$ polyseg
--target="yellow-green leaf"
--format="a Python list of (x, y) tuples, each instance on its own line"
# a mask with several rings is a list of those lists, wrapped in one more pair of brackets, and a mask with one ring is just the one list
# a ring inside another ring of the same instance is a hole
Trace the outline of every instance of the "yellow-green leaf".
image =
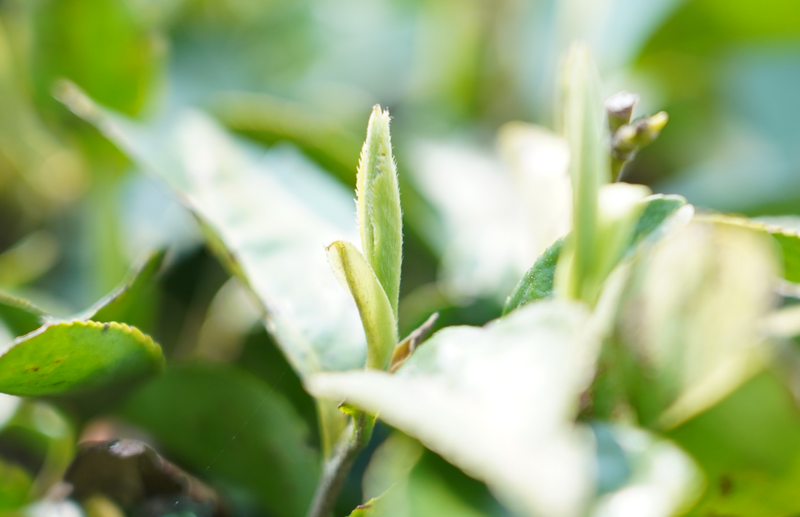
[(342, 241), (331, 243), (327, 250), (329, 260), (334, 271), (342, 283), (350, 292), (354, 299), (361, 318), (367, 342), (367, 368), (385, 370), (388, 366), (393, 351), (398, 341), (396, 321), (389, 301), (381, 285), (367, 262), (361, 254), (352, 244)]

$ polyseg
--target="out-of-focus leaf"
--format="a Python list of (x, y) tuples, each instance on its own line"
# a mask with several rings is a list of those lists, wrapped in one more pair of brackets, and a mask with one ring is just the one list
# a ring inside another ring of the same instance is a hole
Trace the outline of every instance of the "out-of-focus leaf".
[(394, 349), (398, 342), (397, 325), (391, 304), (384, 289), (370, 266), (362, 255), (352, 244), (342, 241), (338, 241), (331, 244), (327, 249), (329, 261), (336, 275), (352, 295), (360, 314), (367, 343), (367, 367), (379, 370), (387, 369)]
[(51, 88), (56, 80), (66, 78), (76, 82), (103, 102), (115, 108), (131, 114), (138, 112), (144, 105), (161, 63), (157, 38), (138, 23), (128, 3), (115, 0), (48, 0), (35, 4), (32, 49), (33, 74), (39, 99), (43, 104), (50, 100)]
[(779, 244), (782, 254), (784, 270), (783, 275), (786, 280), (796, 283), (800, 282), (800, 223), (797, 218), (785, 219), (767, 219), (763, 221), (755, 221), (747, 219), (714, 214), (701, 216), (700, 219), (716, 223), (746, 228), (771, 235)]
[(126, 380), (163, 369), (164, 360), (159, 346), (137, 329), (123, 324), (75, 320), (43, 326), (39, 331), (27, 334), (13, 341), (4, 348), (0, 357), (0, 392), (21, 396), (38, 396), (59, 394), (81, 390), (111, 382)]
[(32, 479), (29, 473), (20, 466), (0, 460), (0, 512), (11, 510), (21, 507), (27, 502), (32, 484)]
[(647, 238), (658, 230), (666, 220), (684, 206), (686, 205), (686, 201), (682, 196), (672, 195), (655, 194), (644, 200), (646, 205), (639, 219), (635, 229), (632, 241), (632, 246)]
[(254, 291), (266, 315), (268, 329), (273, 333), (295, 369), (302, 375), (317, 371), (342, 370), (363, 367), (366, 353), (365, 341), (357, 311), (337, 282), (326, 260), (322, 244), (339, 239), (356, 240), (350, 194), (298, 157), (279, 150), (265, 154), (233, 139), (206, 117), (196, 112), (183, 112), (173, 119), (148, 126), (135, 124), (96, 105), (74, 87), (64, 87), (60, 97), (74, 112), (90, 121), (144, 169), (150, 170), (166, 181), (201, 222), (211, 246), (221, 257), (224, 263)]
[[(426, 452), (418, 441), (400, 433), (396, 432), (388, 437), (373, 454), (363, 478), (363, 497), (371, 499), (354, 511), (353, 515), (392, 517), (434, 517), (448, 515), (482, 517), (488, 514), (462, 498), (463, 492), (455, 489), (460, 486), (451, 478), (446, 478), (434, 469), (432, 463), (426, 459), (434, 457), (431, 452)], [(475, 480), (470, 479), (471, 483), (478, 484)], [(459, 472), (455, 471), (458, 475), (465, 476)]]
[(671, 427), (711, 407), (764, 367), (770, 353), (762, 329), (762, 319), (774, 304), (773, 289), (777, 268), (768, 237), (748, 229), (729, 225), (693, 222), (676, 235), (657, 243), (650, 253), (635, 264), (632, 279), (622, 304), (618, 334), (624, 348), (636, 365), (625, 372), (626, 380), (641, 422)]
[(577, 257), (576, 236), (574, 232), (567, 237), (565, 248), (558, 261), (555, 280), (556, 291), (565, 296), (578, 296), (582, 300), (591, 305), (596, 303), (602, 291), (604, 282), (623, 257), (630, 244), (637, 221), (645, 205), (644, 201), (650, 191), (646, 186), (621, 183), (613, 183), (598, 189), (597, 214), (593, 229), (595, 248), (592, 254), (592, 261), (584, 271), (588, 276), (578, 277), (573, 265)]
[(0, 292), (0, 318), (11, 333), (15, 336), (20, 336), (28, 333), (42, 326), (47, 315), (47, 313), (26, 300), (7, 294)]
[(610, 158), (603, 147), (602, 132), (603, 110), (599, 88), (599, 78), (588, 47), (581, 43), (574, 43), (564, 58), (562, 85), (563, 104), (561, 120), (570, 155), (569, 170), (573, 194), (573, 230), (567, 247), (572, 250), (569, 268), (565, 270), (564, 295), (571, 299), (581, 299), (593, 304), (592, 293), (580, 292), (598, 284), (594, 270), (600, 245), (596, 227), (598, 215), (598, 202), (600, 187), (610, 181)]
[(177, 512), (190, 511), (198, 516), (219, 516), (225, 514), (220, 498), (211, 488), (162, 457), (145, 443), (134, 440), (125, 439), (121, 440), (82, 443), (63, 479), (72, 485), (71, 497), (84, 500), (97, 495), (108, 497), (124, 508), (132, 509), (138, 514), (150, 515)]
[(595, 423), (592, 427), (597, 441), (597, 482), (598, 497), (591, 512), (592, 517), (669, 517), (682, 514), (701, 495), (703, 487), (703, 475), (689, 455), (671, 442), (639, 429)]
[(569, 230), (571, 215), (571, 199), (570, 180), (567, 174), (568, 154), (564, 140), (544, 128), (521, 123), (508, 123), (498, 134), (499, 157), (477, 151), (474, 146), (452, 143), (427, 142), (416, 146), (410, 160), (409, 175), (430, 206), (407, 205), (406, 216), (435, 251), (441, 255), (439, 279), (446, 294), (458, 301), (480, 297), (493, 298), (503, 303), (506, 295), (535, 260), (550, 245)]
[[(518, 307), (536, 300), (549, 298), (553, 297), (553, 283), (557, 262), (564, 245), (564, 238), (558, 240), (537, 259), (532, 268), (528, 271), (507, 300), (504, 310), (505, 314)], [(686, 205), (685, 200), (679, 196), (665, 196), (658, 193), (643, 200), (645, 206), (636, 226), (631, 243), (627, 246), (626, 253), (630, 253), (641, 242), (654, 234), (661, 236), (667, 231), (662, 225), (682, 207)], [(691, 216), (688, 212), (684, 218), (687, 223)]]
[(99, 322), (115, 322), (124, 323), (142, 329), (149, 329), (154, 315), (158, 307), (156, 296), (156, 277), (162, 265), (166, 252), (162, 250), (150, 254), (134, 269), (129, 273), (127, 278), (112, 292), (98, 302), (82, 315), (82, 319), (88, 319)]
[(754, 517), (768, 515), (796, 515), (800, 509), (796, 488), (800, 480), (800, 413), (795, 399), (782, 377), (766, 370), (745, 383), (718, 404), (672, 430), (668, 435), (693, 456), (705, 472), (708, 483), (704, 497), (691, 515), (729, 515), (739, 517)]
[(39, 277), (52, 268), (59, 256), (59, 247), (55, 238), (47, 232), (40, 231), (25, 237), (11, 248), (0, 254), (0, 286), (10, 289), (29, 282)]
[(468, 327), (451, 327), (438, 332), (393, 375), (374, 371), (318, 374), (306, 380), (307, 388), (317, 396), (346, 401), (367, 411), (376, 413), (389, 424), (416, 438), (454, 464), (487, 483), (511, 509), (556, 516), (577, 516), (589, 494), (587, 445), (573, 424), (579, 394), (589, 383), (597, 344), (582, 307), (563, 302), (543, 301), (520, 309), (482, 328)]
[(504, 315), (521, 306), (534, 301), (553, 297), (553, 283), (557, 262), (564, 245), (564, 238), (560, 238), (538, 258), (531, 269), (527, 272), (508, 299), (504, 308)]
[(257, 501), (264, 509), (281, 517), (301, 517), (313, 495), (319, 471), (318, 455), (307, 445), (308, 429), (287, 400), (256, 378), (230, 367), (197, 365), (170, 370), (135, 393), (123, 409), (124, 416), (153, 434), (178, 462), (222, 485), (226, 486), (248, 499)]

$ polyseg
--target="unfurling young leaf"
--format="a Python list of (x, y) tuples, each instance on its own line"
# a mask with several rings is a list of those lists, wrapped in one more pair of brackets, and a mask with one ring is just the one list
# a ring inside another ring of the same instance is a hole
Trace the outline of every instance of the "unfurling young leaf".
[(402, 252), (402, 218), (396, 167), (392, 153), (389, 128), (389, 113), (376, 104), (369, 121), (366, 140), (362, 149), (357, 176), (357, 205), (358, 221), (364, 255), (384, 290), (391, 306), (395, 318), (397, 318)]
[(352, 244), (342, 241), (336, 241), (327, 248), (328, 258), (335, 273), (342, 283), (351, 293), (359, 310), (367, 341), (367, 368), (385, 370), (389, 365), (389, 361), (398, 339), (396, 320), (388, 299), (375, 274), (359, 251)]

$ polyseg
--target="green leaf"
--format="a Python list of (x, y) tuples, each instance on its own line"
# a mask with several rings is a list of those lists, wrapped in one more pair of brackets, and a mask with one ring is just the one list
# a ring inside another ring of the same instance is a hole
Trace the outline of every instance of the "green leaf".
[(704, 486), (703, 474), (690, 456), (673, 443), (643, 430), (619, 425), (610, 425), (596, 422), (591, 425), (597, 444), (597, 495), (590, 513), (591, 517), (624, 517), (641, 514), (643, 501), (647, 504), (647, 515), (666, 517), (683, 514), (701, 496)]
[[(536, 300), (549, 298), (553, 297), (553, 285), (557, 262), (564, 247), (565, 237), (557, 241), (541, 255), (519, 283), (508, 299), (504, 311), (505, 315), (516, 308)], [(663, 235), (662, 225), (682, 207), (686, 205), (686, 200), (679, 196), (665, 196), (661, 194), (655, 194), (641, 201), (645, 206), (639, 219), (631, 241), (623, 255), (630, 253), (645, 239), (659, 238)]]
[(363, 367), (366, 354), (365, 340), (357, 311), (337, 282), (326, 260), (321, 244), (339, 239), (356, 240), (356, 231), (352, 218), (352, 198), (345, 190), (294, 152), (283, 148), (267, 152), (235, 140), (205, 116), (195, 111), (182, 111), (172, 118), (147, 125), (138, 124), (100, 108), (73, 86), (60, 91), (61, 99), (76, 113), (94, 124), (143, 169), (151, 171), (164, 180), (175, 190), (175, 194), (195, 215), (205, 230), (211, 246), (225, 265), (253, 291), (265, 315), (266, 325), (294, 368), (303, 376), (316, 371), (345, 370)]
[(521, 306), (534, 301), (553, 297), (553, 282), (558, 259), (564, 246), (565, 238), (560, 238), (537, 259), (533, 266), (524, 276), (508, 299), (503, 310), (504, 315)]
[(11, 510), (21, 507), (27, 502), (33, 482), (29, 473), (20, 466), (0, 460), (0, 512)]
[(569, 246), (575, 250), (567, 275), (565, 295), (571, 299), (582, 299), (593, 304), (581, 290), (592, 282), (599, 236), (595, 227), (598, 215), (598, 199), (600, 187), (610, 181), (610, 164), (608, 154), (604, 148), (602, 135), (603, 107), (599, 90), (599, 78), (588, 48), (584, 43), (575, 43), (570, 48), (564, 61), (563, 72), (563, 103), (562, 124), (570, 155), (569, 172), (573, 188), (573, 229)]
[(46, 317), (47, 313), (27, 300), (21, 299), (5, 293), (0, 292), (0, 318), (11, 333), (15, 336), (20, 336), (26, 334), (35, 330), (43, 325)]
[(699, 219), (716, 223), (741, 227), (771, 235), (778, 242), (782, 254), (784, 270), (783, 275), (786, 280), (796, 283), (800, 282), (800, 221), (794, 218), (783, 220), (779, 218), (763, 221), (752, 220), (739, 217), (733, 217), (720, 214), (700, 215)]
[(652, 235), (658, 236), (657, 230), (673, 215), (680, 209), (687, 205), (686, 200), (682, 196), (674, 195), (654, 194), (645, 200), (646, 204), (637, 223), (632, 240), (631, 247), (650, 237)]
[(113, 291), (84, 313), (81, 319), (88, 319), (99, 322), (121, 322), (142, 329), (147, 329), (151, 326), (153, 317), (157, 308), (156, 298), (157, 294), (156, 277), (163, 263), (167, 251), (163, 250), (151, 253), (136, 267), (129, 273), (127, 278)]
[(319, 457), (308, 444), (309, 432), (305, 423), (286, 399), (256, 378), (240, 370), (225, 366), (194, 365), (172, 369), (149, 383), (133, 395), (121, 412), (125, 417), (148, 431), (174, 455), (174, 459), (221, 487), (229, 487), (236, 499), (255, 500), (268, 514), (282, 517), (302, 517), (314, 493), (316, 481), (319, 475)]
[(414, 437), (452, 463), (485, 482), (512, 510), (555, 516), (573, 516), (578, 514), (589, 487), (587, 445), (573, 425), (579, 396), (590, 380), (597, 344), (594, 332), (588, 332), (587, 315), (581, 307), (562, 301), (544, 301), (521, 308), (483, 328), (469, 327), (449, 327), (435, 334), (393, 375), (375, 371), (316, 374), (305, 383), (312, 394), (349, 403), (380, 416), (385, 422)]
[(160, 347), (137, 329), (123, 324), (75, 321), (46, 325), (37, 331), (18, 338), (4, 348), (0, 357), (0, 392), (21, 396), (38, 396), (53, 395), (83, 390), (103, 384), (130, 379), (161, 370), (164, 363)]
[(641, 423), (669, 428), (713, 406), (753, 375), (763, 369), (771, 350), (765, 339), (763, 320), (775, 303), (772, 291), (777, 272), (776, 261), (768, 238), (756, 231), (730, 225), (693, 222), (673, 237), (659, 242), (640, 260), (635, 263), (628, 289), (622, 301), (617, 331), (624, 358), (617, 358), (617, 365), (630, 364), (630, 368), (619, 368)]
[(389, 126), (389, 113), (376, 105), (373, 110), (369, 121), (366, 140), (362, 149), (357, 176), (357, 215), (364, 255), (384, 290), (396, 319), (397, 315), (402, 257), (402, 217), (396, 167), (392, 153)]
[(352, 244), (342, 241), (336, 241), (327, 248), (328, 258), (335, 273), (342, 283), (350, 292), (358, 307), (367, 341), (367, 368), (382, 370), (387, 369), (394, 349), (398, 342), (397, 326), (393, 311), (385, 292), (369, 265), (361, 254)]
[(765, 371), (745, 383), (718, 404), (675, 428), (667, 435), (692, 455), (703, 469), (707, 479), (707, 488), (702, 500), (690, 515), (729, 515), (737, 517), (758, 517), (768, 515), (796, 515), (800, 510), (800, 501), (797, 497), (797, 487), (800, 482), (800, 414), (796, 399), (782, 374)]

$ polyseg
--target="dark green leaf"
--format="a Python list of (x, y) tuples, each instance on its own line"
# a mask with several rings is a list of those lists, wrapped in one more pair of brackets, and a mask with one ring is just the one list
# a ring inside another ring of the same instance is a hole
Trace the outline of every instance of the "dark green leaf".
[(47, 315), (43, 310), (37, 307), (28, 301), (11, 295), (0, 292), (0, 318), (13, 336), (20, 336), (33, 331), (42, 326)]
[(154, 314), (158, 307), (157, 300), (156, 282), (155, 278), (161, 268), (166, 252), (163, 250), (149, 254), (141, 264), (129, 273), (128, 277), (111, 293), (98, 302), (84, 314), (82, 319), (88, 319), (99, 322), (116, 322), (123, 323), (142, 329), (149, 329)]
[(503, 313), (506, 314), (519, 307), (536, 300), (552, 298), (553, 294), (553, 283), (557, 263), (566, 238), (562, 237), (547, 249), (536, 261), (533, 266), (524, 276), (506, 302)]
[(32, 479), (29, 473), (18, 465), (0, 460), (0, 512), (16, 509), (24, 505), (27, 501), (32, 485)]
[(307, 443), (309, 435), (306, 425), (285, 398), (251, 375), (229, 367), (196, 365), (170, 370), (135, 393), (123, 410), (123, 416), (152, 433), (177, 461), (221, 485), (229, 487), (241, 496), (243, 490), (247, 498), (258, 501), (265, 510), (280, 517), (302, 517), (313, 495), (319, 471), (318, 455)]
[(54, 395), (86, 389), (110, 382), (126, 380), (161, 370), (164, 362), (160, 347), (137, 329), (123, 324), (76, 320), (48, 325), (35, 332), (23, 336), (10, 343), (0, 355), (0, 392), (21, 396), (37, 396)]

